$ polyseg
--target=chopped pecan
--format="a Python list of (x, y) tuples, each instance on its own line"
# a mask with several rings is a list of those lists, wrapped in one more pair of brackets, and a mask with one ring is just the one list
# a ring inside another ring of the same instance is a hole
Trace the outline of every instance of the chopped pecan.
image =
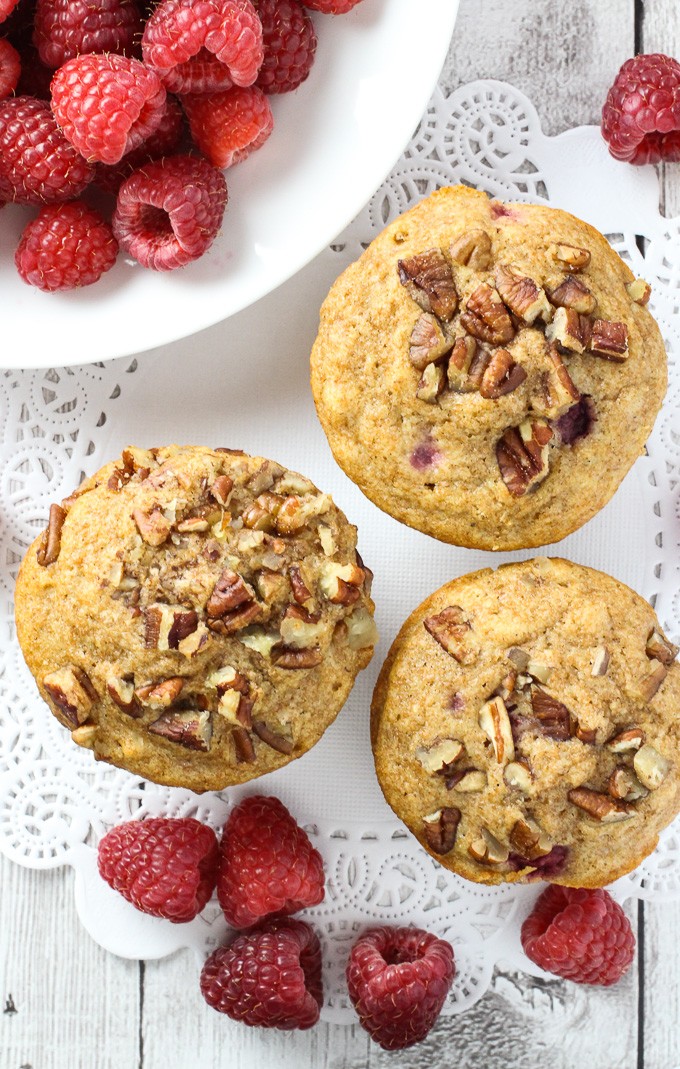
[(176, 528), (177, 532), (182, 534), (201, 533), (207, 531), (210, 525), (209, 520), (203, 516), (195, 515), (187, 518), (177, 523)]
[(596, 677), (601, 677), (607, 674), (610, 662), (610, 657), (608, 649), (604, 646), (599, 646), (595, 652), (591, 669), (591, 676)]
[(552, 366), (545, 379), (546, 407), (547, 414), (553, 417), (560, 415), (580, 400), (580, 393), (572, 379), (555, 345), (549, 345), (548, 356)]
[(639, 684), (639, 689), (640, 695), (644, 701), (649, 702), (657, 692), (664, 681), (668, 673), (668, 668), (659, 660), (653, 658), (650, 662), (651, 673), (643, 677)]
[(476, 660), (478, 651), (472, 637), (472, 626), (467, 616), (462, 608), (458, 606), (450, 606), (445, 608), (439, 613), (427, 618), (423, 622), (425, 628), (447, 653), (454, 657), (459, 663), (467, 665), (472, 663)]
[(61, 547), (61, 537), (63, 525), (67, 514), (66, 510), (57, 504), (51, 504), (49, 513), (48, 526), (41, 537), (37, 553), (37, 560), (39, 565), (45, 567), (53, 563), (58, 559)]
[(485, 271), (489, 269), (492, 259), (492, 248), (490, 236), (487, 232), (481, 229), (473, 229), (462, 234), (452, 242), (449, 248), (449, 255), (454, 262), (478, 271)]
[(547, 684), (552, 673), (553, 669), (551, 665), (548, 665), (536, 660), (529, 660), (526, 666), (525, 671), (529, 676), (540, 683)]
[(606, 744), (607, 748), (614, 753), (623, 753), (638, 750), (643, 744), (645, 740), (645, 734), (640, 728), (630, 728), (617, 732)]
[(196, 611), (192, 610), (175, 612), (173, 623), (168, 634), (168, 647), (171, 649), (177, 649), (181, 641), (193, 633), (198, 628), (198, 616)]
[(483, 374), (479, 390), (482, 397), (489, 399), (496, 399), (513, 391), (526, 379), (527, 375), (523, 367), (515, 362), (508, 351), (504, 349), (497, 349), (493, 354)]
[(468, 852), (473, 859), (482, 864), (503, 864), (508, 861), (509, 851), (486, 827), (482, 827), (480, 837), (474, 840), (468, 847)]
[(285, 646), (296, 649), (306, 649), (317, 646), (327, 630), (327, 623), (321, 620), (319, 615), (311, 615), (299, 605), (289, 605), (279, 625), (282, 640)]
[(588, 347), (589, 351), (598, 356), (617, 362), (624, 362), (628, 356), (628, 332), (625, 323), (596, 319), (592, 323), (592, 333)]
[(181, 641), (196, 630), (198, 626), (198, 614), (193, 610), (186, 610), (162, 604), (156, 604), (142, 610), (145, 620), (145, 649), (156, 648), (164, 651), (170, 649), (177, 649)]
[(510, 843), (520, 855), (530, 861), (549, 854), (553, 847), (553, 843), (547, 835), (531, 817), (523, 817), (516, 821), (509, 835)]
[(560, 442), (564, 445), (572, 445), (577, 441), (591, 433), (597, 418), (592, 400), (589, 396), (583, 396), (556, 420), (556, 427)]
[(241, 726), (248, 729), (252, 726), (252, 709), (254, 702), (237, 689), (224, 687), (219, 693), (218, 712), (228, 723), (237, 726)]
[(155, 547), (159, 546), (165, 542), (171, 533), (171, 524), (159, 506), (155, 505), (148, 511), (138, 508), (133, 511), (132, 517), (143, 540), (149, 545)]
[(547, 253), (562, 266), (566, 270), (570, 272), (577, 272), (588, 266), (591, 259), (591, 255), (589, 251), (582, 248), (576, 247), (570, 245), (558, 243), (550, 246)]
[(244, 527), (257, 531), (273, 531), (275, 524), (276, 518), (285, 500), (283, 496), (269, 492), (263, 492), (243, 511), (242, 516)]
[(148, 725), (148, 731), (168, 741), (196, 751), (207, 752), (210, 748), (212, 729), (210, 714), (207, 710), (182, 710), (164, 713), (156, 720)]
[(432, 248), (407, 260), (398, 260), (398, 268), (400, 281), (410, 295), (426, 313), (432, 313), (442, 320), (447, 321), (451, 319), (456, 311), (458, 303), (458, 296), (450, 264), (440, 249)]
[(503, 677), (497, 689), (494, 692), (493, 697), (500, 696), (506, 704), (511, 698), (514, 692), (517, 681), (517, 672), (512, 670)]
[(157, 683), (147, 684), (136, 689), (135, 694), (136, 698), (145, 705), (167, 707), (173, 703), (182, 691), (184, 684), (184, 679), (180, 677), (170, 677)]
[(469, 366), (467, 379), (459, 388), (464, 392), (475, 391), (480, 389), (484, 374), (491, 360), (491, 354), (478, 344), (475, 353)]
[(525, 651), (518, 647), (512, 647), (508, 648), (507, 656), (519, 671), (524, 671), (529, 663), (529, 654)]
[(349, 605), (357, 601), (361, 595), (360, 587), (364, 581), (365, 575), (364, 570), (355, 564), (342, 565), (335, 562), (326, 562), (321, 565), (321, 574), (319, 584), (320, 589), (325, 598), (335, 604)]
[(287, 496), (276, 515), (275, 526), (278, 534), (286, 536), (293, 535), (302, 529), (310, 519), (326, 514), (332, 507), (332, 501), (328, 494), (317, 494), (303, 498), (295, 495)]
[(416, 390), (416, 397), (420, 400), (432, 404), (436, 403), (437, 399), (443, 391), (446, 383), (447, 372), (443, 364), (439, 363), (431, 363), (426, 366), (418, 383)]
[(196, 656), (207, 644), (210, 639), (210, 634), (204, 623), (199, 623), (194, 631), (186, 637), (179, 640), (177, 647), (178, 651), (184, 656), (190, 658)]
[(447, 789), (454, 789), (462, 793), (478, 793), (486, 788), (488, 781), (487, 773), (473, 768), (469, 768), (461, 771), (453, 776), (446, 778), (446, 785)]
[(122, 678), (112, 677), (107, 680), (107, 690), (109, 695), (116, 705), (125, 713), (133, 718), (137, 718), (143, 714), (135, 695), (134, 680), (131, 678)]
[(503, 771), (503, 776), (507, 786), (524, 794), (528, 794), (530, 792), (533, 780), (530, 768), (524, 761), (511, 761), (505, 767)]
[(314, 604), (314, 600), (310, 591), (302, 576), (301, 571), (299, 566), (295, 565), (289, 568), (289, 577), (294, 599), (298, 604), (309, 611), (313, 611)]
[(634, 811), (625, 803), (615, 799), (608, 795), (584, 787), (580, 787), (569, 790), (567, 796), (570, 802), (601, 823), (609, 823), (618, 822), (629, 819), (634, 815)]
[(294, 741), (290, 738), (274, 731), (262, 720), (258, 720), (252, 722), (252, 729), (257, 736), (267, 745), (271, 748), (279, 752), (287, 755), (292, 753), (294, 749)]
[(614, 799), (629, 802), (636, 801), (646, 796), (649, 792), (642, 784), (632, 769), (619, 764), (612, 772), (608, 781), (608, 792)]
[(257, 620), (262, 615), (262, 606), (255, 601), (251, 601), (216, 619), (208, 619), (207, 624), (208, 628), (215, 633), (226, 636), (236, 633)]
[(478, 388), (479, 382), (476, 387), (468, 383), (468, 372), (476, 355), (478, 346), (476, 340), (468, 335), (456, 339), (450, 354), (447, 367), (447, 375), (449, 387), (458, 392), (474, 389)]
[(289, 647), (282, 643), (278, 643), (271, 647), (270, 657), (273, 663), (277, 668), (295, 670), (312, 668), (321, 663), (324, 656), (318, 647), (312, 647), (300, 649)]
[(498, 696), (488, 701), (481, 707), (478, 719), (479, 725), (492, 743), (496, 760), (500, 764), (504, 764), (514, 761), (515, 755), (513, 734), (505, 702)]
[(678, 653), (678, 648), (674, 645), (661, 633), (657, 629), (652, 629), (647, 639), (645, 650), (647, 655), (651, 659), (655, 659), (666, 667), (670, 667), (674, 661)]
[(534, 685), (531, 689), (531, 701), (533, 717), (537, 720), (540, 733), (557, 741), (565, 741), (571, 737), (571, 715), (567, 707), (555, 698), (540, 686)]
[(467, 332), (482, 341), (495, 346), (506, 344), (514, 337), (515, 332), (512, 321), (498, 291), (487, 283), (481, 283), (467, 299), (465, 310), (461, 313), (460, 323)]
[(424, 816), (422, 823), (422, 833), (426, 843), (432, 851), (440, 855), (444, 855), (452, 850), (455, 844), (459, 824), (461, 817), (461, 811), (454, 807), (443, 807), (434, 813)]
[(655, 790), (659, 788), (670, 770), (672, 766), (671, 762), (662, 755), (650, 744), (644, 744), (635, 754), (633, 760), (634, 770), (640, 782), (649, 790)]
[(463, 744), (458, 740), (451, 738), (437, 739), (427, 747), (418, 747), (415, 751), (415, 757), (425, 771), (431, 774), (444, 773), (448, 770), (448, 766), (453, 765), (460, 757), (464, 750)]
[(586, 317), (581, 315), (572, 308), (558, 307), (551, 322), (547, 325), (545, 334), (547, 341), (557, 343), (565, 350), (582, 354), (588, 346), (591, 340), (592, 329), (590, 320)]
[(524, 323), (529, 325), (533, 324), (539, 316), (547, 322), (551, 317), (551, 309), (544, 290), (531, 278), (523, 275), (515, 268), (500, 264), (496, 267), (495, 274), (496, 286), (505, 306)]
[(549, 443), (553, 438), (553, 431), (544, 420), (535, 419), (526, 421), (518, 428), (508, 428), (498, 442), (496, 448), (496, 456), (501, 476), (509, 492), (516, 497), (522, 496), (546, 477), (549, 471), (548, 462)]
[(632, 283), (627, 283), (625, 287), (632, 301), (644, 306), (647, 305), (651, 295), (651, 287), (643, 278), (636, 278)]
[(222, 572), (215, 585), (206, 605), (206, 612), (208, 617), (215, 619), (223, 616), (228, 612), (244, 604), (254, 600), (253, 594), (240, 575), (229, 568), (225, 568)]
[(71, 735), (72, 740), (78, 745), (84, 748), (94, 749), (95, 741), (98, 731), (98, 726), (93, 724), (86, 724), (72, 730)]
[(453, 337), (446, 333), (439, 322), (432, 314), (422, 313), (415, 323), (410, 337), (409, 350), (409, 357), (414, 367), (418, 370), (423, 371), (427, 365), (438, 360), (452, 348), (453, 342)]
[(573, 276), (566, 276), (558, 286), (548, 292), (550, 302), (554, 305), (572, 309), (581, 314), (588, 315), (593, 313), (597, 303), (595, 297), (582, 280)]
[(59, 710), (72, 728), (77, 728), (85, 722), (92, 707), (99, 697), (87, 673), (81, 668), (74, 666), (68, 666), (44, 675), (43, 686), (52, 702)]
[(595, 745), (597, 740), (597, 730), (592, 728), (586, 728), (583, 726), (576, 720), (572, 726), (572, 735), (585, 745)]
[(250, 733), (244, 727), (234, 727), (231, 732), (237, 763), (253, 763), (256, 758), (255, 750)]
[(225, 507), (227, 504), (233, 488), (233, 480), (225, 474), (221, 474), (215, 478), (209, 489), (210, 493), (220, 506)]
[(255, 584), (259, 594), (268, 605), (279, 604), (287, 602), (289, 594), (289, 584), (285, 576), (276, 571), (273, 571), (267, 568), (263, 568), (258, 571), (255, 580)]
[(364, 649), (375, 646), (379, 640), (378, 630), (372, 617), (366, 608), (359, 606), (345, 619), (347, 630), (347, 641), (350, 648), (354, 650)]

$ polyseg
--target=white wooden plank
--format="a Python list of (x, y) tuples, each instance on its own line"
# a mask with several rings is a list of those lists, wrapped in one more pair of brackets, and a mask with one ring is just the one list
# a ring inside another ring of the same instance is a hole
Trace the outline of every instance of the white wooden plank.
[[(642, 50), (646, 53), (660, 52), (680, 60), (680, 22), (677, 4), (657, 1), (640, 5), (642, 14), (641, 40)], [(667, 217), (673, 217), (680, 214), (680, 167), (677, 163), (663, 166), (660, 170), (663, 190), (662, 209)]]
[(676, 903), (659, 904), (645, 903), (645, 966), (643, 999), (644, 1011), (643, 1043), (644, 1049), (644, 1069), (673, 1069), (680, 1066), (680, 956), (677, 951), (680, 946), (680, 906)]

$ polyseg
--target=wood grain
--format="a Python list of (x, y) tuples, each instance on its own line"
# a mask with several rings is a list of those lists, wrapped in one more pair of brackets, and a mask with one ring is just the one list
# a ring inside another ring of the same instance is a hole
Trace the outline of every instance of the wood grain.
[[(640, 36), (641, 50), (646, 53), (659, 52), (672, 56), (680, 60), (680, 21), (677, 3), (661, 2), (657, 0), (639, 4), (641, 17)], [(662, 185), (661, 209), (668, 218), (680, 215), (680, 164), (663, 165), (660, 169)]]

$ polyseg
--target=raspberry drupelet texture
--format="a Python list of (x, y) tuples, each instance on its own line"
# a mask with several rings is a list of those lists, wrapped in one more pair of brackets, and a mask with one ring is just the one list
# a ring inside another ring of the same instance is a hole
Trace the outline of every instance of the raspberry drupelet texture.
[(203, 255), (212, 243), (220, 228), (227, 200), (227, 187), (222, 173), (206, 161), (196, 157), (182, 155), (169, 157), (145, 166), (125, 180), (119, 190), (117, 203), (112, 222), (114, 233), (121, 246), (143, 266), (156, 270), (171, 270), (184, 266)]
[(234, 85), (247, 86), (254, 83), (263, 60), (262, 27), (257, 13), (250, 0), (162, 0), (146, 23), (142, 41), (142, 47), (145, 64), (158, 73), (168, 90), (179, 94), (222, 91)]
[(59, 68), (69, 60), (81, 54), (100, 52), (133, 55), (141, 38), (143, 23), (140, 8), (136, 0), (97, 0), (96, 5), (90, 0), (38, 0), (34, 23), (34, 42), (43, 63), (53, 69)]
[(52, 110), (66, 137), (86, 159), (112, 165), (147, 139), (159, 126), (164, 112), (166, 93), (157, 75), (137, 60), (113, 54), (86, 54), (70, 60), (56, 72), (52, 84)]
[(26, 204), (43, 204), (73, 199), (79, 195), (92, 180), (93, 168), (68, 141), (60, 129), (47, 103), (30, 97), (13, 97), (0, 102), (0, 199)]
[(92, 284), (114, 265), (119, 248), (109, 224), (96, 212), (81, 202), (74, 201), (63, 204), (47, 205), (25, 228), (15, 254), (15, 263), (22, 280), (46, 292), (64, 291)]
[(308, 76), (314, 61), (317, 45), (317, 38), (311, 19), (298, 0), (258, 0), (257, 9), (262, 23), (264, 58), (256, 83), (264, 91), (271, 94), (289, 92), (298, 87)]
[(355, 7), (362, 0), (301, 0), (306, 7), (320, 12), (325, 14), (338, 15), (347, 13)]
[(96, 164), (94, 182), (102, 189), (116, 196), (123, 181), (135, 172), (149, 163), (176, 152), (181, 139), (184, 120), (184, 115), (177, 99), (168, 94), (159, 125), (153, 133), (137, 148), (128, 153), (115, 165)]
[(182, 98), (182, 104), (187, 116), (192, 137), (199, 150), (216, 167), (225, 168), (242, 161), (266, 141), (273, 129), (273, 117), (267, 97), (263, 91), (255, 86), (244, 88), (234, 88), (216, 95), (196, 95)]
[(611, 153), (615, 158), (636, 164), (680, 161), (680, 63), (672, 58), (661, 54), (637, 55), (623, 64), (607, 97), (602, 114), (602, 133)]
[(242, 801), (231, 813), (225, 826), (221, 844), (217, 886), (218, 899), (229, 924), (237, 928), (245, 928), (272, 915), (287, 915), (322, 902), (324, 895), (324, 877), (322, 856), (312, 845), (305, 831), (299, 827), (285, 806), (275, 797), (253, 796)]
[(4, 99), (12, 94), (17, 88), (21, 72), (21, 62), (19, 54), (7, 39), (0, 38), (0, 100)]
[(205, 907), (214, 890), (218, 857), (217, 839), (211, 828), (193, 819), (150, 818), (142, 821), (131, 821), (113, 828), (100, 842), (98, 853), (99, 872), (105, 881), (138, 909), (146, 913), (178, 923), (192, 920)]
[(310, 1028), (318, 1021), (322, 1000), (321, 950), (318, 938), (310, 926), (301, 921), (284, 919), (263, 924), (247, 933), (237, 935), (230, 945), (216, 949), (207, 960), (201, 974), (201, 992), (210, 1006), (234, 1019), (248, 1025), (289, 1030)]
[(547, 971), (574, 982), (608, 986), (618, 981), (628, 969), (634, 957), (635, 941), (630, 924), (622, 909), (604, 889), (590, 890), (551, 885), (539, 897), (532, 912), (522, 926), (521, 938), (524, 951), (531, 960)]
[(385, 1050), (397, 1050), (411, 1046), (425, 1038), (438, 1017), (455, 975), (453, 951), (449, 943), (419, 929), (382, 927), (367, 931), (353, 944), (346, 970), (347, 981), (350, 998), (359, 1016), (361, 1024), (375, 1041)]

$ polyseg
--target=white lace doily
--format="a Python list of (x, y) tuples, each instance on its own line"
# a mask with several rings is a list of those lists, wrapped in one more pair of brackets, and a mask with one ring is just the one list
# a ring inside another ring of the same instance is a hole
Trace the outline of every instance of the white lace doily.
[[(220, 827), (228, 810), (244, 793), (276, 793), (307, 828), (325, 858), (328, 879), (325, 903), (307, 913), (324, 942), (326, 1001), (322, 1017), (335, 1022), (353, 1021), (342, 975), (349, 945), (359, 929), (374, 923), (415, 924), (452, 939), (458, 972), (445, 1012), (461, 1012), (485, 994), (496, 962), (537, 974), (519, 948), (519, 926), (541, 886), (487, 889), (452, 876), (431, 859), (388, 811), (377, 789), (368, 742), (367, 710), (378, 666), (403, 618), (424, 596), (453, 576), (487, 564), (529, 557), (530, 553), (492, 555), (443, 545), (401, 526), (374, 508), (334, 465), (315, 416), (307, 384), (307, 361), (319, 305), (331, 281), (390, 219), (438, 186), (461, 180), (507, 199), (546, 200), (579, 215), (607, 233), (616, 248), (653, 286), (652, 306), (664, 331), (670, 358), (671, 386), (648, 449), (605, 510), (559, 546), (558, 553), (612, 573), (653, 601), (665, 630), (677, 641), (680, 633), (680, 436), (678, 432), (680, 263), (679, 221), (660, 218), (654, 171), (629, 167), (611, 160), (595, 128), (581, 128), (551, 139), (543, 135), (534, 109), (522, 94), (501, 82), (476, 82), (445, 98), (437, 91), (408, 149), (365, 210), (325, 254), (278, 291), (228, 322), (184, 343), (128, 360), (68, 370), (0, 373), (0, 620), (4, 635), (0, 651), (0, 850), (21, 865), (42, 869), (70, 863), (76, 870), (76, 904), (84, 925), (99, 943), (121, 956), (154, 958), (188, 945), (202, 954), (224, 936), (224, 921), (213, 904), (190, 925), (175, 925), (140, 915), (103, 884), (96, 872), (95, 844), (107, 827), (133, 816), (191, 814)], [(14, 639), (11, 589), (25, 548), (44, 524), (49, 506), (129, 442), (147, 446), (172, 440), (241, 446), (302, 470), (333, 495), (359, 529), (362, 554), (377, 574), (374, 589), (382, 640), (372, 666), (362, 674), (342, 715), (304, 759), (245, 788), (202, 797), (149, 784), (93, 760), (90, 752), (78, 749), (41, 703)], [(680, 821), (676, 821), (641, 868), (612, 887), (619, 898), (680, 898)]]

